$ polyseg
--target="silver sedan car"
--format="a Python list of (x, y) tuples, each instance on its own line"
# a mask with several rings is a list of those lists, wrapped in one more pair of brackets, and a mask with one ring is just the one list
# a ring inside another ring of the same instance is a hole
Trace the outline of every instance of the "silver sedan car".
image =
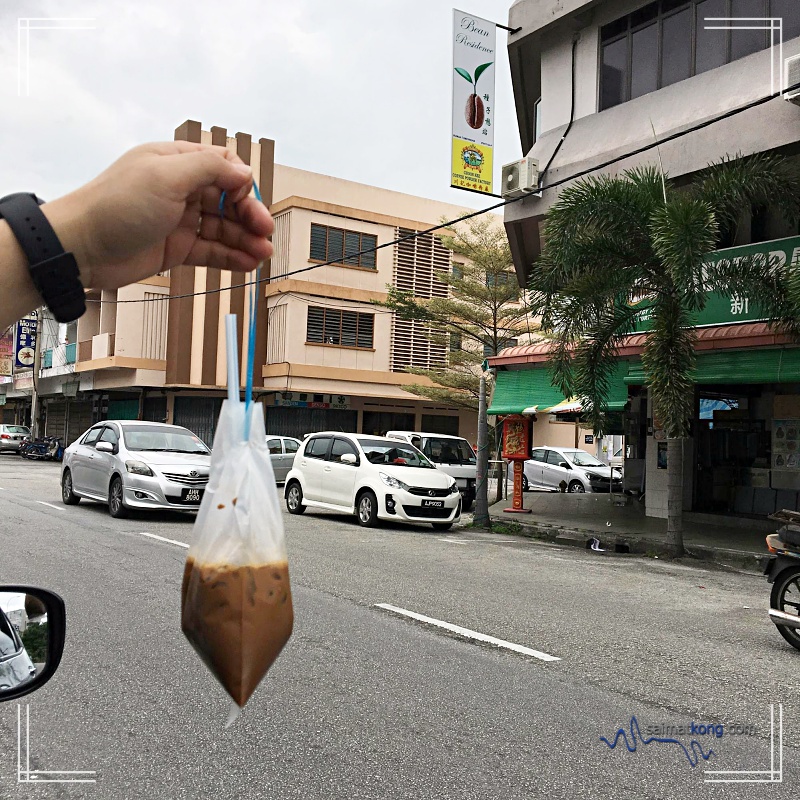
[(112, 517), (123, 518), (131, 509), (178, 510), (198, 510), (209, 477), (210, 450), (195, 434), (183, 427), (160, 423), (122, 420), (97, 423), (65, 450), (61, 476), (62, 498), (66, 505), (76, 504), (83, 498), (107, 503)]

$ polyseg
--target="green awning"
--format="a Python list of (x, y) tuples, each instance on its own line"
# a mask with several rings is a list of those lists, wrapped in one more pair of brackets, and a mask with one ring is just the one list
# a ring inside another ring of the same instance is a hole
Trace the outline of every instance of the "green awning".
[[(551, 382), (552, 376), (549, 368), (545, 365), (510, 371), (498, 371), (491, 406), (488, 410), (488, 415), (503, 415), (526, 412), (531, 414), (537, 409), (541, 412), (568, 400)], [(628, 362), (619, 361), (611, 381), (606, 411), (622, 411), (628, 402), (627, 386), (624, 379), (628, 371)]]
[[(698, 354), (694, 382), (698, 384), (739, 384), (764, 383), (800, 382), (800, 348), (780, 349), (768, 349), (752, 348), (744, 351), (721, 351)], [(641, 385), (646, 383), (644, 370), (640, 361), (631, 366), (624, 380), (626, 384)]]

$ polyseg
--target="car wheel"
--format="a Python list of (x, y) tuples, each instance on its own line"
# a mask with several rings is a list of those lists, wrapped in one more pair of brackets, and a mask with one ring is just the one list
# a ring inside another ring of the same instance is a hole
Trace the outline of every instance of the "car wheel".
[(376, 495), (371, 491), (365, 491), (359, 497), (357, 504), (357, 516), (359, 524), (365, 527), (372, 527), (376, 525), (378, 516), (378, 505)]
[(530, 488), (529, 482), (527, 478), (523, 473), (522, 480), (522, 490), (523, 492), (527, 492), (531, 489)]
[(65, 505), (77, 505), (80, 501), (80, 497), (73, 492), (73, 487), (71, 473), (69, 469), (64, 471), (62, 478), (62, 500)]
[(571, 493), (585, 493), (585, 488), (581, 482), (577, 481), (571, 481), (568, 487), (568, 491)]
[(447, 523), (432, 523), (433, 528), (438, 531), (446, 531), (450, 530), (453, 524), (451, 521)]
[(303, 497), (302, 488), (298, 482), (294, 481), (289, 486), (286, 491), (286, 506), (290, 514), (298, 515), (303, 513), (307, 507), (302, 503)]
[(115, 518), (126, 518), (128, 515), (128, 510), (124, 504), (123, 497), (123, 486), (122, 481), (119, 477), (115, 477), (111, 482), (109, 489), (109, 497), (108, 502), (110, 515)]

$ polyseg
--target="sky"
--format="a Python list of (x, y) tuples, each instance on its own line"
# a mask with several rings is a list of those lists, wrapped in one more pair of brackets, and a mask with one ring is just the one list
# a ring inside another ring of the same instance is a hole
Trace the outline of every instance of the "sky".
[[(186, 119), (200, 120), (205, 131), (213, 125), (275, 140), (277, 163), (473, 208), (484, 208), (496, 200), (449, 188), (452, 73), (451, 31), (453, 6), (443, 0), (217, 0), (3, 0), (0, 10), (0, 195), (29, 190), (49, 201), (90, 180), (129, 148), (148, 141), (173, 139), (175, 128)], [(506, 48), (506, 32), (498, 28), (498, 59), (495, 76), (495, 192), (501, 165), (521, 157)], [(30, 30), (28, 59), (20, 55), (19, 18), (85, 18), (89, 30)], [(459, 9), (506, 25), (511, 0), (462, 0)]]

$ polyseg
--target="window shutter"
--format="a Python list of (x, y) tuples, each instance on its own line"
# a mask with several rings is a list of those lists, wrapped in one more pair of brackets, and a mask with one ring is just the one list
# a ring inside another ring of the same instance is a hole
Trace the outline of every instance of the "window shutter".
[(323, 261), (327, 260), (327, 227), (312, 223), (311, 227), (310, 258)]
[(307, 341), (321, 343), (325, 340), (323, 338), (324, 316), (325, 311), (323, 308), (308, 306), (307, 331)]

